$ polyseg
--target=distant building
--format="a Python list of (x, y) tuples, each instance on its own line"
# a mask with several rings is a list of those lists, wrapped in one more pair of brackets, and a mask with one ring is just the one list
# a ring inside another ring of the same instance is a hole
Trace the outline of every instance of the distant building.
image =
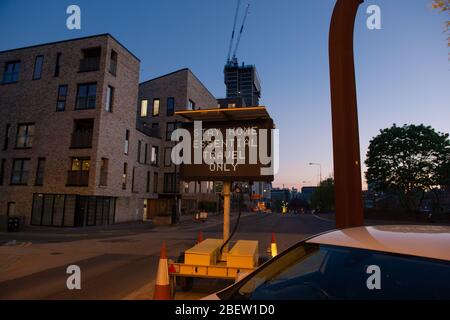
[(314, 193), (315, 193), (317, 189), (318, 191), (318, 187), (316, 186), (305, 186), (307, 187), (302, 187), (301, 191), (301, 195), (302, 199), (303, 199), (309, 202), (309, 203), (311, 202), (311, 198)]
[(291, 198), (290, 197), (290, 190), (286, 188), (280, 189), (282, 188), (272, 188), (271, 193), (271, 201), (274, 202), (289, 202)]
[(226, 98), (236, 98), (241, 97), (244, 99), (246, 107), (258, 106), (261, 95), (261, 86), (259, 77), (255, 65), (246, 65), (244, 64), (240, 65), (236, 62), (231, 62), (226, 64), (224, 70), (224, 80), (226, 87)]

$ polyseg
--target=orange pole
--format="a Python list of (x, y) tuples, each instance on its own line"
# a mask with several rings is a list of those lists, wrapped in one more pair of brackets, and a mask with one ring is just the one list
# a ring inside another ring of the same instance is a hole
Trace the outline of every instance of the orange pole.
[(332, 17), (329, 38), (329, 53), (330, 73), (333, 137), (334, 171), (335, 187), (336, 219), (336, 227), (340, 229), (350, 227), (360, 226), (364, 225), (362, 193), (359, 136), (358, 125), (357, 102), (354, 62), (353, 41), (355, 20), (358, 9), (363, 0), (337, 0)]

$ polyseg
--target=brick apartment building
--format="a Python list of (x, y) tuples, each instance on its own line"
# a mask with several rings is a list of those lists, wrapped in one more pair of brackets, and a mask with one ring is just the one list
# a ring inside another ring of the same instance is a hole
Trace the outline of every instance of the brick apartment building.
[(162, 215), (173, 211), (175, 204), (180, 212), (188, 212), (197, 208), (198, 204), (202, 202), (216, 202), (212, 182), (180, 182), (178, 178), (178, 169), (172, 163), (170, 157), (174, 142), (170, 141), (172, 132), (179, 124), (184, 119), (173, 114), (177, 111), (218, 108), (218, 104), (216, 99), (189, 69), (182, 69), (142, 83), (139, 87), (139, 106), (137, 114), (137, 128), (144, 131), (149, 130), (150, 134), (161, 138), (160, 153), (161, 164), (158, 179), (158, 199), (148, 199), (149, 213)]
[[(140, 61), (108, 33), (95, 36), (63, 41), (0, 52), (0, 106), (2, 113), (0, 120), (0, 216), (22, 216), (25, 224), (66, 227), (92, 226), (144, 219), (159, 214), (168, 214), (175, 198), (175, 185), (180, 185), (184, 209), (194, 208), (204, 192), (207, 198), (212, 196), (209, 182), (206, 187), (184, 185), (175, 178), (173, 166), (165, 165), (164, 151), (172, 145), (166, 138), (175, 119), (173, 111), (197, 107), (217, 107), (217, 101), (187, 68), (139, 85)], [(147, 100), (147, 116), (143, 115), (143, 100)]]

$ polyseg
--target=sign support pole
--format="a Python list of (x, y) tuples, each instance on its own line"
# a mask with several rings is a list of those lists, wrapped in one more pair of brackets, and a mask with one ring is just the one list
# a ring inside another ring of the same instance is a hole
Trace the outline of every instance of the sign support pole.
[(356, 87), (354, 63), (353, 42), (355, 20), (358, 8), (364, 0), (337, 0), (332, 17), (329, 39), (329, 50), (333, 136), (334, 167), (336, 209), (336, 225), (338, 229), (361, 226), (364, 224), (362, 195), (358, 121)]
[[(230, 232), (230, 216), (231, 200), (230, 196), (231, 192), (231, 182), (227, 181), (224, 181), (223, 184), (224, 207), (223, 220), (223, 241), (225, 242), (229, 238)], [(223, 253), (227, 253), (228, 251), (228, 243), (223, 249)]]

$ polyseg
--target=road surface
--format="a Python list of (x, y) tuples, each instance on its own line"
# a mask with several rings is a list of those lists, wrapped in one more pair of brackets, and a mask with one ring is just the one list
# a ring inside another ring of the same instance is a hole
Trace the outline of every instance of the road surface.
[[(19, 233), (0, 233), (0, 299), (151, 299), (153, 295), (154, 280), (162, 241), (167, 242), (168, 257), (176, 258), (180, 252), (192, 247), (196, 241), (199, 231), (203, 232), (204, 238), (221, 238), (222, 232), (221, 217), (216, 216), (203, 223), (195, 222), (190, 218), (185, 218), (178, 226), (155, 227), (150, 223), (141, 223), (118, 225), (101, 228), (63, 229), (34, 228), (28, 231)], [(334, 228), (334, 222), (311, 215), (289, 215), (244, 213), (234, 239), (246, 239), (259, 240), (260, 257), (267, 255), (266, 250), (270, 244), (272, 231), (276, 233), (279, 252), (309, 236)], [(228, 285), (226, 281), (205, 280), (197, 280), (191, 293), (177, 292), (176, 299), (196, 299), (201, 298)], [(66, 286), (66, 267), (73, 264), (81, 268), (81, 290), (68, 290)], [(236, 214), (232, 215), (232, 222), (236, 221)]]

